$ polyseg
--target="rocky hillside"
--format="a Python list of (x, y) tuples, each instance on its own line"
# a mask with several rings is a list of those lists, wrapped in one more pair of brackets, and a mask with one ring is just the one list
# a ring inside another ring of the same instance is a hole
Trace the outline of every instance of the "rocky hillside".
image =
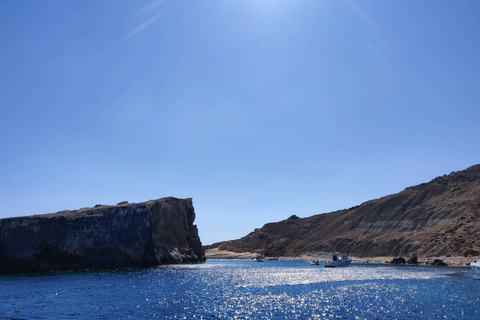
[(422, 257), (451, 255), (456, 256), (478, 255), (480, 251), (480, 164), (462, 171), (436, 178), (430, 182), (407, 188), (399, 193), (372, 200), (352, 208), (305, 218), (293, 216), (286, 220), (275, 223), (269, 223), (240, 239), (221, 243), (218, 248), (238, 252), (249, 251), (271, 256), (295, 256), (305, 253), (329, 253), (336, 251), (359, 257), (392, 256), (407, 256), (415, 254)]
[(0, 219), (0, 272), (19, 272), (66, 269), (137, 267), (164, 264), (205, 261), (205, 254), (200, 241), (197, 228), (194, 224), (195, 216), (192, 199), (179, 199), (170, 197), (141, 203), (131, 204), (123, 202), (115, 206), (98, 205), (93, 208), (88, 208), (72, 211), (68, 210), (52, 214)]

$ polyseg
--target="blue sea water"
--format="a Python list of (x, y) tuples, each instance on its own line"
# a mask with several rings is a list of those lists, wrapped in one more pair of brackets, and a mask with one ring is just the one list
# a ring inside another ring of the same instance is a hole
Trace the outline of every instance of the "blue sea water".
[(167, 266), (145, 269), (129, 269), (105, 271), (76, 271), (0, 276), (0, 319), (228, 319), (480, 319), (480, 278), (469, 269), (460, 268), (403, 267), (368, 265), (354, 265), (349, 268), (332, 269), (309, 265), (306, 261), (267, 261), (263, 263), (232, 260), (211, 260), (204, 264)]

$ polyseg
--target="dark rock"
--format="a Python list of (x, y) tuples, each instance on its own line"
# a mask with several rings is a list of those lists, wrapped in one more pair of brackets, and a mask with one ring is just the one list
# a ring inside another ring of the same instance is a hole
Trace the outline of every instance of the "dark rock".
[(412, 264), (416, 265), (418, 264), (418, 260), (417, 256), (415, 256), (411, 257), (411, 258), (407, 260), (407, 264)]
[(406, 260), (402, 257), (396, 257), (395, 259), (394, 257), (390, 263), (395, 264), (406, 264)]
[(102, 206), (71, 211), (62, 211), (58, 213), (25, 217), (0, 219), (0, 272), (21, 272), (97, 268), (141, 267), (166, 264), (205, 262), (205, 253), (198, 235), (197, 227), (193, 223), (196, 217), (191, 199), (179, 199), (170, 197), (146, 202), (121, 206)]
[(468, 248), (470, 249), (465, 250), (462, 255), (464, 256), (462, 257), (476, 256), (480, 255), (480, 252), (477, 250), (472, 249)]
[(447, 264), (440, 259), (435, 259), (431, 264), (431, 265), (436, 266), (448, 266), (448, 264)]

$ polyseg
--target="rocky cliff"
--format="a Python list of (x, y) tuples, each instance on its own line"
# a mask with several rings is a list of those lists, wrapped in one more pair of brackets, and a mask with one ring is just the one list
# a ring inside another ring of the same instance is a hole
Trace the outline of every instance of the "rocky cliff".
[(450, 255), (455, 256), (479, 255), (480, 249), (480, 164), (466, 170), (439, 177), (427, 183), (407, 188), (399, 193), (366, 202), (357, 207), (303, 218), (293, 216), (286, 220), (276, 223), (270, 223), (240, 239), (221, 243), (218, 248), (238, 252), (250, 251), (272, 256), (294, 256), (306, 253), (330, 253), (336, 251), (360, 257), (391, 256), (403, 256), (416, 255), (422, 257)]
[(120, 203), (115, 206), (98, 205), (93, 208), (88, 208), (72, 211), (62, 211), (57, 213), (24, 217), (0, 219), (0, 272), (17, 272), (95, 268), (140, 267), (164, 264), (205, 262), (205, 254), (200, 241), (197, 228), (194, 224), (195, 214), (192, 199), (179, 199), (170, 197), (136, 204)]

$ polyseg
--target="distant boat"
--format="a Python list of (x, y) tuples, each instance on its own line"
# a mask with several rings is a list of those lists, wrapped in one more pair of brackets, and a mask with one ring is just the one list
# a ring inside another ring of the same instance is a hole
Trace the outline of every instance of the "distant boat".
[(478, 260), (474, 260), (470, 265), (474, 272), (475, 271), (476, 273), (480, 273), (480, 259), (476, 259)]
[(319, 260), (311, 260), (310, 263), (312, 265), (319, 265)]
[(253, 259), (255, 262), (264, 262), (264, 257), (262, 256), (258, 256)]
[(336, 252), (332, 254), (332, 261), (328, 261), (325, 263), (325, 267), (348, 267), (352, 261), (352, 260), (347, 257), (349, 256)]

